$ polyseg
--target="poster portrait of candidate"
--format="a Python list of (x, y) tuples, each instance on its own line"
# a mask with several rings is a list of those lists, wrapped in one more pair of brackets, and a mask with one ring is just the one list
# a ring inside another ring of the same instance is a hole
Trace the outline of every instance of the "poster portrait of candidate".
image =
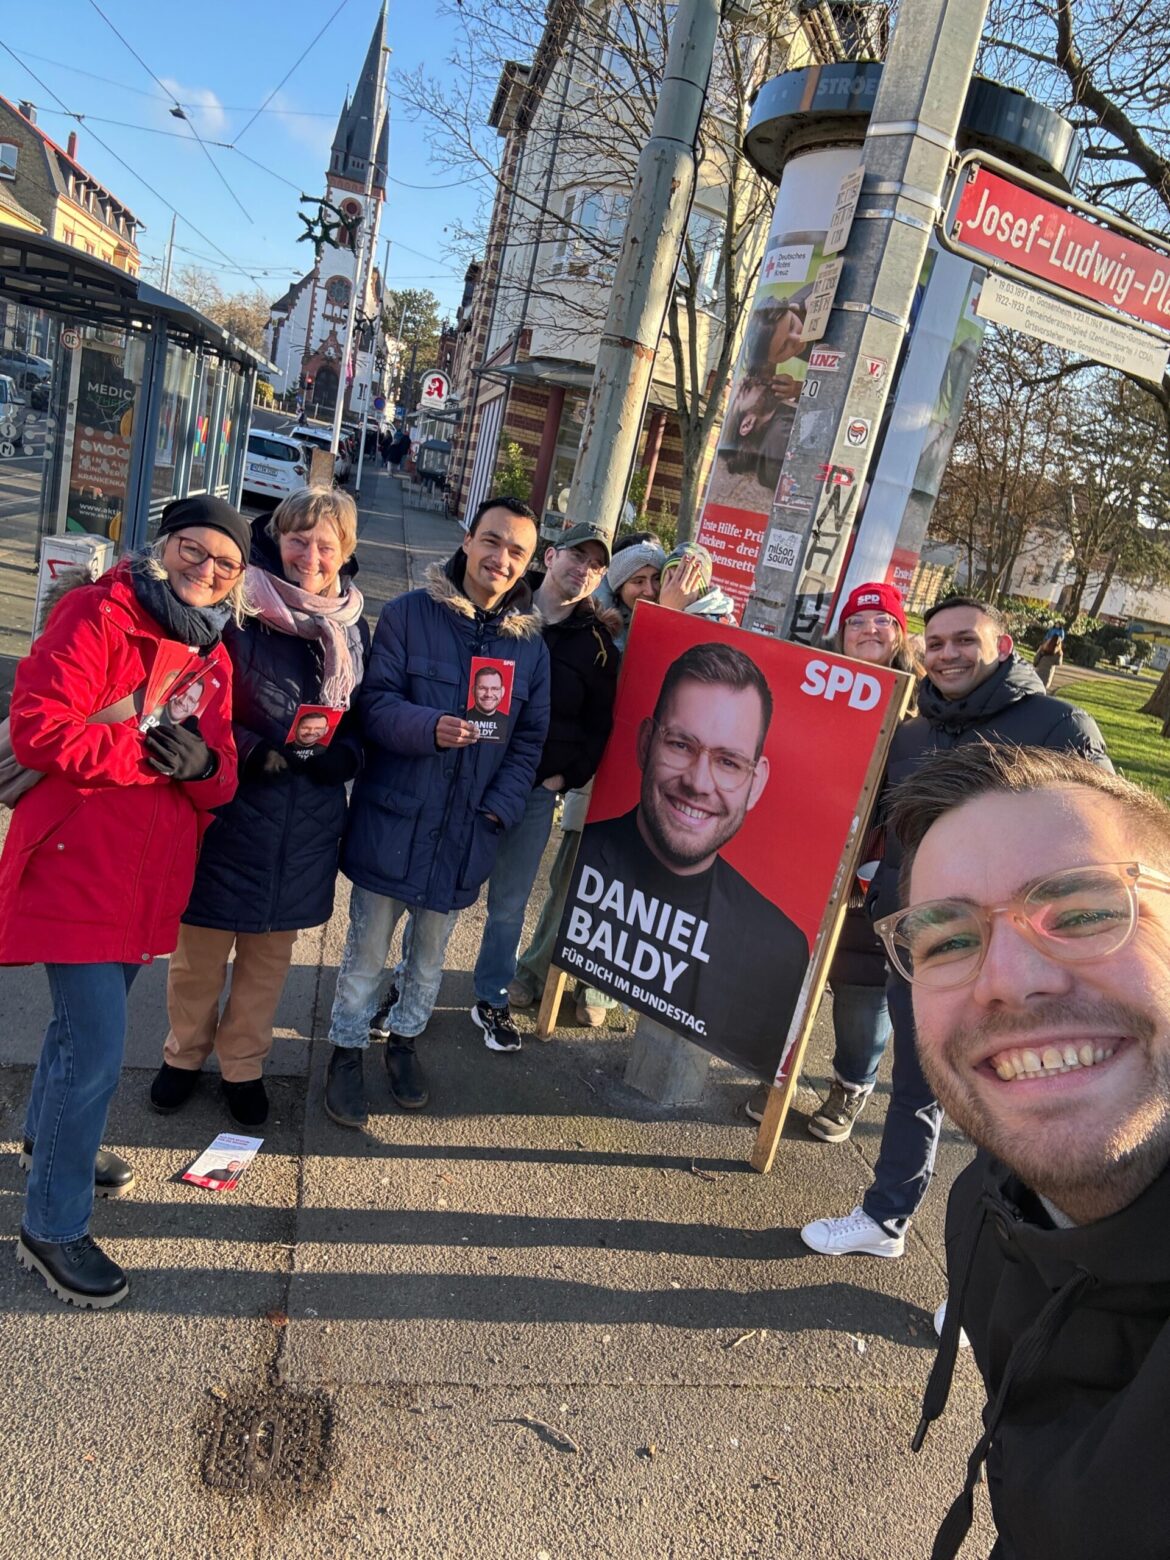
[(476, 726), (480, 741), (504, 741), (507, 735), (510, 712), (515, 663), (509, 660), (474, 656), (471, 661), (465, 715), (465, 719)]
[(860, 798), (892, 724), (885, 719), (898, 693), (898, 676), (823, 652), (719, 626), (639, 603), (623, 660), (613, 731), (597, 777), (557, 941), (554, 963), (694, 1042), (771, 1083), (779, 1070), (806, 977), (841, 891), (839, 863), (856, 832)]
[(327, 748), (331, 742), (344, 711), (320, 705), (303, 704), (298, 706), (285, 739), (286, 745), (301, 749)]

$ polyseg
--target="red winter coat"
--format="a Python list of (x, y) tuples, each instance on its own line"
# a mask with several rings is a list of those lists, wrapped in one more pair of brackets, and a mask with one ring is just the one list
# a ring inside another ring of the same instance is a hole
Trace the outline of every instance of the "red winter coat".
[(120, 962), (143, 963), (175, 949), (180, 918), (192, 886), (199, 843), (213, 808), (228, 802), (236, 790), (237, 766), (231, 724), (231, 666), (222, 644), (207, 658), (221, 684), (199, 721), (200, 734), (218, 758), (217, 773), (203, 781), (176, 783), (151, 766), (134, 716), (118, 724), (86, 724), (86, 717), (122, 700), (146, 681), (158, 643), (168, 636), (135, 598), (125, 562), (98, 581), (72, 588), (53, 609), (45, 629), (17, 669), (10, 713), (11, 744), (17, 761), (46, 774), (15, 806), (0, 862), (0, 964)]

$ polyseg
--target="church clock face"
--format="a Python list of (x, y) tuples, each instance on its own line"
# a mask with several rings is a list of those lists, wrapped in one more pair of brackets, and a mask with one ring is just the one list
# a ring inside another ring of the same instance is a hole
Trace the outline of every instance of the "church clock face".
[(344, 308), (348, 305), (351, 289), (349, 281), (341, 276), (334, 276), (327, 281), (325, 288), (326, 299), (329, 304), (337, 308)]

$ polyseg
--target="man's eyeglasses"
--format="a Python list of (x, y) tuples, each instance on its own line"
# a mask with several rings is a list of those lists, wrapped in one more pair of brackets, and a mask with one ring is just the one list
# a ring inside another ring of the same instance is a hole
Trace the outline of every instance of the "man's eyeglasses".
[(876, 613), (870, 614), (864, 613), (862, 614), (854, 614), (844, 620), (844, 625), (859, 629), (867, 627), (887, 628), (895, 625), (897, 621), (892, 615), (885, 613)]
[(606, 572), (608, 565), (604, 558), (599, 560), (592, 554), (587, 552), (582, 548), (574, 546), (566, 550), (573, 559), (588, 570), (592, 574), (600, 574)]
[(245, 565), (226, 556), (212, 554), (191, 538), (179, 536), (176, 540), (177, 550), (180, 558), (186, 563), (195, 567), (201, 566), (211, 557), (215, 573), (221, 580), (235, 580), (243, 573)]
[(755, 772), (758, 762), (732, 750), (708, 747), (689, 735), (660, 723), (657, 719), (651, 719), (658, 737), (662, 761), (667, 768), (680, 772), (695, 765), (703, 754), (707, 755), (712, 776), (718, 789), (731, 792), (742, 788)]
[(1170, 891), (1170, 877), (1136, 862), (1070, 867), (1034, 883), (1025, 894), (999, 905), (981, 906), (959, 898), (928, 901), (879, 919), (874, 925), (895, 968), (908, 982), (934, 989), (954, 988), (973, 982), (985, 962), (996, 916), (1008, 916), (1021, 935), (1045, 954), (1066, 964), (1099, 959), (1120, 951), (1131, 939), (1138, 923), (1138, 890)]

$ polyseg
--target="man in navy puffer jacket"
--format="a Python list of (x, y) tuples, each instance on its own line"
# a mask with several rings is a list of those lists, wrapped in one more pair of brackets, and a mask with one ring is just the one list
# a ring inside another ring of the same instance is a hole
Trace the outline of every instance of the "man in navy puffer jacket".
[[(390, 602), (381, 612), (358, 704), (366, 746), (364, 767), (354, 789), (340, 866), (353, 883), (349, 926), (331, 1018), (326, 1111), (339, 1124), (361, 1127), (367, 1118), (362, 1059), (395, 926), (406, 910), (412, 917), (396, 1000), (390, 1011), (385, 1058), (392, 1097), (405, 1108), (423, 1108), (430, 1094), (413, 1044), (429, 1021), (440, 985), (446, 946), (458, 911), (474, 902), (492, 869), (499, 838), (523, 818), (549, 722), (549, 660), (525, 575), (538, 541), (538, 521), (529, 506), (507, 497), (486, 500), (473, 518), (460, 550), (443, 566), (431, 566), (426, 586)], [(475, 662), (487, 659), (502, 667), (507, 685), (500, 740), (483, 740), (466, 716)]]

